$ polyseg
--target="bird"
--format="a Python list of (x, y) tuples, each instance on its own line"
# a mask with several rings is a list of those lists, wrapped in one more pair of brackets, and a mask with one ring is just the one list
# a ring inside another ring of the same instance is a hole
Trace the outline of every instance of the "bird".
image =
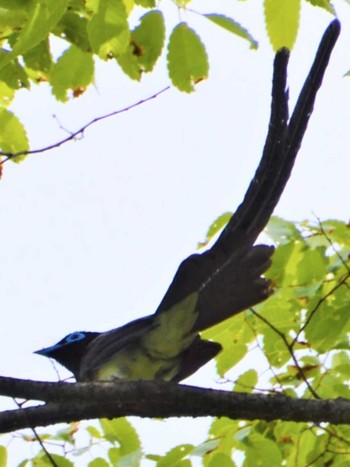
[(308, 123), (332, 51), (340, 32), (339, 20), (333, 20), (323, 35), (313, 64), (302, 89), (290, 120), (288, 114), (287, 66), (290, 52), (284, 48), (275, 54), (272, 88), (271, 110), (267, 136), (261, 160), (242, 202), (225, 227), (212, 247), (203, 253), (193, 254), (181, 263), (165, 295), (155, 313), (106, 332), (91, 332), (79, 331), (71, 333), (53, 345), (36, 351), (40, 355), (54, 359), (70, 371), (77, 382), (108, 381), (164, 380), (178, 383), (191, 375), (222, 351), (222, 347), (219, 343), (203, 339), (200, 332), (266, 300), (273, 291), (272, 283), (264, 276), (271, 264), (275, 246), (255, 243), (271, 216), (288, 181)]

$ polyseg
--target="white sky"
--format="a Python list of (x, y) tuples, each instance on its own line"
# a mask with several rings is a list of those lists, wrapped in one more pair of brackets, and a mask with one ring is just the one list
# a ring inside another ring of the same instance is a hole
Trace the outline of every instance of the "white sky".
[[(241, 201), (261, 155), (268, 123), (273, 56), (256, 3), (216, 1), (214, 11), (225, 12), (248, 28), (260, 44), (259, 51), (250, 51), (247, 43), (193, 14), (182, 16), (201, 36), (208, 49), (211, 68), (209, 80), (200, 84), (194, 94), (186, 95), (173, 90), (138, 108), (99, 124), (87, 131), (83, 139), (42, 155), (32, 156), (20, 165), (6, 163), (0, 187), (1, 234), (0, 273), (3, 316), (0, 347), (1, 374), (8, 376), (44, 380), (57, 380), (50, 361), (32, 353), (41, 347), (53, 344), (70, 332), (78, 330), (108, 330), (155, 310), (182, 259), (195, 251), (197, 242), (202, 240), (210, 223), (224, 211), (235, 209)], [(294, 172), (275, 214), (291, 220), (319, 217), (349, 219), (348, 191), (350, 164), (349, 153), (350, 81), (342, 76), (350, 67), (350, 8), (342, 1), (336, 5), (344, 28), (333, 55)], [(16, 111), (28, 129), (33, 148), (43, 147), (66, 136), (51, 115), (56, 114), (62, 126), (70, 131), (75, 131), (92, 118), (129, 105), (152, 94), (168, 84), (164, 58), (155, 71), (140, 84), (129, 81), (113, 63), (98, 65), (96, 88), (92, 88), (82, 97), (67, 105), (57, 104), (44, 86), (21, 92), (12, 109)], [(305, 78), (322, 34), (332, 17), (305, 4), (298, 42), (292, 53), (289, 70), (290, 100), (292, 105)], [(202, 420), (149, 422), (139, 422), (141, 437), (148, 431), (147, 452), (162, 453), (176, 443), (205, 440), (206, 426)], [(188, 382), (210, 387), (214, 385), (212, 373), (203, 370)], [(178, 21), (178, 16), (174, 6), (169, 8), (171, 20)], [(212, 2), (208, 1), (202, 12), (213, 12)]]

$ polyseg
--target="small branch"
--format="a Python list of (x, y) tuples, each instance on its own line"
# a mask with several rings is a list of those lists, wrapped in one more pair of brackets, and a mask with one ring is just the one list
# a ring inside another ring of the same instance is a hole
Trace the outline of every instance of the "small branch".
[(111, 117), (128, 111), (143, 104), (152, 100), (156, 98), (163, 93), (170, 89), (170, 86), (168, 86), (150, 96), (126, 107), (101, 116), (95, 118), (83, 126), (78, 130), (72, 133), (67, 137), (57, 142), (43, 148), (25, 151), (20, 151), (15, 153), (11, 153), (5, 152), (0, 151), (0, 156), (5, 156), (5, 158), (0, 161), (0, 165), (15, 157), (43, 153), (48, 151), (59, 147), (66, 143), (75, 139), (80, 135), (83, 135), (84, 131), (91, 126), (96, 123), (103, 120)]
[[(47, 458), (49, 463), (54, 467), (58, 467), (57, 463), (55, 461), (49, 451), (48, 452), (40, 436), (35, 428), (31, 428), (31, 429), (33, 433), (34, 437), (37, 441), (41, 447)], [(22, 406), (23, 405), (15, 400), (15, 402), (17, 405), (20, 410)]]
[(321, 234), (323, 235), (333, 250), (334, 254), (336, 255), (347, 271), (349, 276), (350, 276), (350, 270), (349, 266), (333, 243), (332, 239), (329, 237), (323, 226), (323, 224), (320, 218), (316, 216), (316, 219), (318, 223)]
[(301, 334), (309, 324), (312, 319), (319, 308), (327, 299), (335, 293), (335, 291), (343, 285), (347, 285), (347, 282), (350, 277), (350, 272), (347, 272), (347, 273), (332, 289), (321, 298), (320, 299), (312, 310), (302, 326), (301, 327), (296, 335), (293, 340), (291, 347), (293, 347), (298, 340)]
[(291, 345), (285, 335), (268, 320), (261, 315), (253, 309), (251, 309), (254, 315), (267, 325), (271, 329), (281, 338), (289, 353), (302, 379), (306, 385), (312, 395), (317, 399), (319, 399), (318, 395), (308, 381), (303, 371), (302, 366), (301, 368), (293, 350), (293, 347), (296, 341), (294, 339)]

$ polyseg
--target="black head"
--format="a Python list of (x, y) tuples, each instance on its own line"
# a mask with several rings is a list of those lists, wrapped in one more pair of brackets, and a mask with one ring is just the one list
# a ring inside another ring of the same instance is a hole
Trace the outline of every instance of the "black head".
[(53, 346), (36, 351), (34, 353), (54, 359), (73, 373), (77, 381), (79, 378), (79, 373), (81, 360), (89, 343), (97, 337), (101, 333), (95, 332), (75, 332), (68, 335)]

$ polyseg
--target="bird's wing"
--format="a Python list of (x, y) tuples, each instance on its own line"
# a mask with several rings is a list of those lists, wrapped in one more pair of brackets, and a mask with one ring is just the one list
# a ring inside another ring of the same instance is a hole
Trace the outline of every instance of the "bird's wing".
[(111, 360), (111, 357), (127, 347), (137, 342), (138, 339), (146, 333), (153, 329), (158, 324), (154, 322), (153, 317), (148, 316), (133, 321), (123, 326), (111, 330), (107, 332), (102, 333), (89, 344), (81, 361), (79, 375), (78, 379), (82, 381), (93, 379), (92, 377), (93, 373)]

